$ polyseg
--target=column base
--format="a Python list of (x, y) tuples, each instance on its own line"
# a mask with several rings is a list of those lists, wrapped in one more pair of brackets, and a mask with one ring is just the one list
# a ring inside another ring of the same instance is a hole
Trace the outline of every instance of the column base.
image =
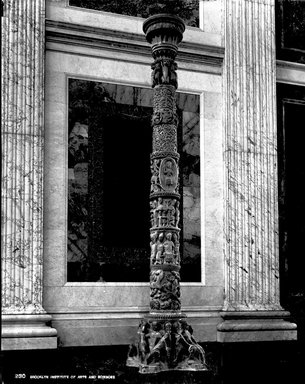
[(161, 316), (151, 314), (148, 318), (141, 321), (138, 331), (138, 340), (136, 344), (130, 346), (126, 365), (129, 367), (139, 367), (139, 373), (148, 374), (154, 374), (159, 372), (172, 371), (206, 371), (205, 354), (203, 349), (195, 340), (192, 335), (192, 329), (187, 323), (184, 314), (176, 318), (172, 315), (168, 318)]
[(285, 311), (233, 311), (231, 312), (224, 312), (221, 316), (224, 321), (217, 326), (217, 342), (244, 342), (267, 341), (276, 341), (297, 340), (297, 325), (289, 321), (290, 313)]
[(46, 314), (34, 314), (32, 315), (28, 314), (24, 315), (16, 314), (17, 315), (12, 314), (8, 315), (2, 315), (2, 331), (1, 346), (2, 350), (8, 350), (53, 349), (57, 348), (57, 330), (46, 324), (52, 320), (51, 316)]

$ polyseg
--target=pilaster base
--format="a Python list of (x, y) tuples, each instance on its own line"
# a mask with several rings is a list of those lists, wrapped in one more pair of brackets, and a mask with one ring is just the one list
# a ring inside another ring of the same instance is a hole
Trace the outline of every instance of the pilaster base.
[(47, 349), (53, 349), (57, 348), (57, 330), (46, 324), (52, 320), (51, 316), (46, 314), (21, 315), (17, 314), (11, 314), (9, 315), (2, 315), (2, 331), (1, 346), (2, 350)]
[(221, 315), (224, 321), (217, 326), (217, 341), (225, 343), (228, 342), (244, 342), (267, 341), (276, 341), (297, 340), (297, 325), (289, 321), (290, 313), (285, 311), (233, 311), (231, 312), (226, 312)]

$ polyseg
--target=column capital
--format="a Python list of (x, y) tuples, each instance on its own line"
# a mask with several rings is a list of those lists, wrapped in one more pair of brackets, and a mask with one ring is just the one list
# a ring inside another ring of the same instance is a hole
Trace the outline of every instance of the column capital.
[(143, 30), (146, 36), (147, 41), (152, 45), (152, 53), (154, 58), (161, 56), (165, 54), (173, 58), (176, 56), (178, 49), (178, 44), (182, 41), (183, 33), (185, 30), (185, 26), (183, 20), (177, 16), (172, 15), (168, 14), (160, 14), (149, 17), (143, 24)]

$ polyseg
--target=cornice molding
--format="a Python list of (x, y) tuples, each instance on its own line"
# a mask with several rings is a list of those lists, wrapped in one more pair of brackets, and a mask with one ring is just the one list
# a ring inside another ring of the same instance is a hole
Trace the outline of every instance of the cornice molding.
[[(142, 318), (143, 314), (148, 314), (149, 310), (148, 306), (146, 307), (106, 307), (102, 306), (92, 307), (83, 307), (85, 306), (77, 307), (57, 307), (53, 306), (48, 308), (48, 313), (52, 314), (52, 319), (61, 319), (74, 317), (80, 319), (96, 318), (99, 319), (137, 319)], [(211, 318), (220, 317), (222, 308), (221, 306), (207, 306), (203, 307), (189, 306), (182, 306), (183, 313), (184, 313), (193, 318)]]
[[(90, 56), (101, 56), (101, 51), (110, 52), (114, 52), (122, 54), (131, 55), (135, 57), (134, 61), (139, 61), (136, 57), (141, 56), (141, 62), (151, 63), (151, 55), (150, 48), (145, 39), (144, 33), (143, 35), (106, 29), (77, 24), (46, 19), (46, 37), (47, 49), (51, 50), (64, 51), (70, 52), (69, 46), (79, 47), (82, 55), (82, 49), (90, 49)], [(211, 67), (211, 72), (220, 74), (224, 56), (224, 48), (217, 47), (195, 43), (184, 42), (180, 44), (179, 53), (179, 63), (184, 64), (188, 64), (193, 63), (194, 69), (198, 71), (198, 65)], [(206, 68), (201, 70), (205, 72)]]

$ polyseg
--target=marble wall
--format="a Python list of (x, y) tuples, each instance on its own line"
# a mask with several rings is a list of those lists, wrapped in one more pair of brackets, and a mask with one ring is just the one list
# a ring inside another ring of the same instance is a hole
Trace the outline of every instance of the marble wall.
[[(46, 93), (46, 168), (45, 189), (50, 192), (45, 197), (45, 224), (44, 228), (45, 240), (44, 244), (46, 257), (45, 270), (46, 276), (45, 280), (47, 304), (53, 307), (52, 298), (49, 294), (55, 286), (62, 286), (65, 290), (66, 276), (66, 247), (65, 228), (67, 221), (66, 215), (67, 161), (66, 151), (67, 147), (68, 133), (66, 124), (67, 108), (67, 77), (93, 79), (101, 81), (106, 78), (108, 82), (134, 84), (145, 86), (150, 80), (150, 67), (119, 60), (115, 64), (110, 60), (84, 57), (80, 56), (76, 58), (69, 53), (54, 52), (50, 50), (47, 54)], [(203, 262), (202, 281), (196, 289), (200, 290), (199, 286), (206, 283), (210, 286), (214, 286), (219, 295), (218, 300), (210, 305), (221, 305), (221, 287), (223, 283), (222, 264), (222, 177), (222, 136), (221, 80), (220, 76), (210, 75), (203, 72), (196, 74), (190, 71), (181, 71), (179, 79), (181, 86), (180, 90), (200, 94), (200, 124), (201, 128), (200, 145), (204, 149), (200, 161), (201, 176), (205, 180), (202, 184), (201, 199), (206, 202), (200, 206), (202, 221), (202, 254)], [(134, 287), (134, 298), (138, 306), (144, 303), (145, 291)], [(201, 295), (200, 302), (210, 303), (209, 296)], [(186, 289), (186, 297), (193, 302), (192, 293)], [(138, 75), (141, 70), (143, 81), (140, 85)], [(204, 271), (205, 267), (209, 269), (209, 275)], [(107, 289), (112, 290), (108, 284)], [(82, 289), (77, 286), (76, 290)], [(203, 224), (207, 221), (208, 225)]]
[[(72, 78), (151, 89), (151, 60), (150, 48), (143, 43), (142, 18), (130, 18), (64, 6), (62, 2), (50, 1), (47, 8), (47, 32), (46, 81), (45, 188), (49, 193), (45, 195), (44, 245), (45, 258), (44, 299), (45, 307), (53, 317), (53, 322), (64, 345), (80, 345), (116, 343), (129, 343), (139, 320), (149, 309), (149, 283), (141, 282), (67, 282), (67, 237), (66, 233), (67, 219), (68, 162), (67, 153), (68, 133), (67, 129), (68, 113), (67, 105), (68, 79)], [(215, 47), (222, 56), (221, 39), (218, 34), (208, 33), (193, 28), (186, 31), (184, 45), (179, 52), (178, 65), (179, 91), (200, 99), (200, 132), (195, 132), (185, 149), (191, 153), (197, 154), (196, 139), (200, 140), (200, 190), (192, 191), (200, 195), (201, 270), (197, 271), (198, 280), (181, 284), (182, 308), (188, 315), (200, 340), (216, 340), (216, 325), (220, 317), (218, 312), (223, 307), (223, 193), (222, 96), (221, 61), (202, 61), (202, 51), (196, 49), (190, 53), (194, 42), (204, 48), (205, 44)], [(105, 48), (97, 43), (96, 47), (91, 47), (91, 41), (82, 41), (82, 35), (73, 44), (66, 43), (71, 39), (69, 28), (73, 24), (91, 33), (89, 27), (94, 26), (94, 39), (104, 36)], [(189, 214), (198, 217), (199, 199), (195, 202), (190, 200)], [(108, 32), (116, 21), (117, 34), (109, 36)], [(198, 182), (196, 170), (192, 178), (189, 190)], [(121, 39), (118, 45), (112, 42)], [(124, 33), (129, 38), (123, 39)]]

